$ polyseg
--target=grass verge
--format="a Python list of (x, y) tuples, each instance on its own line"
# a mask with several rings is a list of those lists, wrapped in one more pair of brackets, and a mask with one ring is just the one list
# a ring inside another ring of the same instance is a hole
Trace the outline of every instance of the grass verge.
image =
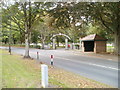
[[(40, 63), (39, 63), (35, 60), (33, 60), (23, 59), (23, 56), (18, 55), (13, 53), (14, 54), (10, 55), (5, 50), (0, 50), (0, 52), (2, 51), (2, 88), (41, 88), (41, 83), (40, 85), (41, 80)], [(63, 70), (59, 68), (49, 66), (49, 81), (50, 87), (55, 88), (53, 87), (62, 88), (109, 88), (111, 87), (104, 84), (97, 82), (93, 80), (89, 79), (86, 78), (70, 72)]]
[[(38, 64), (35, 60), (23, 59), (23, 57), (19, 55), (15, 54), (14, 55), (10, 55), (4, 50), (2, 50), (2, 75), (3, 73), (2, 78), (2, 88), (41, 88), (41, 83), (40, 85), (41, 79), (40, 64)], [(55, 87), (64, 87), (65, 85), (60, 83), (53, 79), (48, 80), (51, 82), (50, 86)], [(56, 85), (53, 85), (54, 84)]]

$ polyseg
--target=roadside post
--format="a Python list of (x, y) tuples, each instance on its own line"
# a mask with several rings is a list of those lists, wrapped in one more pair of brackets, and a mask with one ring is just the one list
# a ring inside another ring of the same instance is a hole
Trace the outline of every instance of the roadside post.
[(47, 88), (48, 86), (48, 66), (44, 64), (42, 64), (41, 67), (41, 79), (42, 77), (41, 83), (43, 88)]
[(37, 59), (39, 59), (39, 52), (37, 52)]
[(53, 55), (51, 55), (50, 59), (51, 57), (51, 64), (53, 67)]

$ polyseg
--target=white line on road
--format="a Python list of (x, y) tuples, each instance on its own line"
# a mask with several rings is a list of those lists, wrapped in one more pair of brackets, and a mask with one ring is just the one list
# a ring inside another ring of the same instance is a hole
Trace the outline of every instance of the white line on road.
[(85, 62), (72, 60), (67, 58), (57, 57), (55, 58), (63, 59), (69, 61), (80, 63), (86, 64), (99, 67), (112, 69), (115, 70), (120, 70), (118, 68), (110, 67), (105, 66), (97, 64)]
[(89, 65), (97, 66), (100, 67), (107, 68), (115, 70), (120, 70), (117, 68), (109, 67), (101, 65), (89, 63)]
[[(85, 64), (89, 65), (94, 66), (105, 68), (116, 70), (120, 70), (120, 69), (112, 67), (105, 66), (97, 64), (91, 63), (80, 61), (78, 61), (66, 58), (58, 57), (54, 57), (56, 58), (63, 59), (67, 61), (75, 62)], [(39, 54), (45, 57), (48, 57), (46, 56), (45, 56), (41, 54)], [(33, 53), (32, 51), (31, 53)], [(35, 54), (35, 53), (34, 52), (34, 54)]]

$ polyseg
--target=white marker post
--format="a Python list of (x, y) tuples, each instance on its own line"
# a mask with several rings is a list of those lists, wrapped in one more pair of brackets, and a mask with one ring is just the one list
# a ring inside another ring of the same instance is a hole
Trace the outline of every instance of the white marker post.
[(44, 64), (42, 64), (41, 67), (41, 73), (42, 79), (41, 84), (42, 82), (42, 87), (44, 88), (48, 87), (48, 66)]
[(37, 59), (39, 59), (39, 52), (37, 52)]

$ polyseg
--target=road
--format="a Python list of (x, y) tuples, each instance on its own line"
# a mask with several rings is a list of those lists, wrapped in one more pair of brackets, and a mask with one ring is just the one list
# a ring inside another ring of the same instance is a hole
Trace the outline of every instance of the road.
[[(44, 63), (50, 64), (50, 55), (54, 55), (54, 66), (58, 67), (63, 69), (80, 75), (100, 82), (114, 87), (118, 87), (118, 63), (117, 61), (107, 60), (102, 58), (86, 56), (82, 56), (78, 54), (75, 54), (75, 53), (68, 50), (62, 50), (64, 49), (58, 50), (46, 50), (34, 49), (30, 49), (30, 56), (33, 58), (37, 58), (37, 57), (36, 53), (39, 52), (39, 59), (40, 57), (39, 61), (46, 62)], [(12, 52), (13, 52), (24, 55), (25, 51), (25, 49), (23, 48), (13, 48), (12, 46)], [(9, 48), (6, 47), (0, 47), (0, 48), (7, 49)]]

